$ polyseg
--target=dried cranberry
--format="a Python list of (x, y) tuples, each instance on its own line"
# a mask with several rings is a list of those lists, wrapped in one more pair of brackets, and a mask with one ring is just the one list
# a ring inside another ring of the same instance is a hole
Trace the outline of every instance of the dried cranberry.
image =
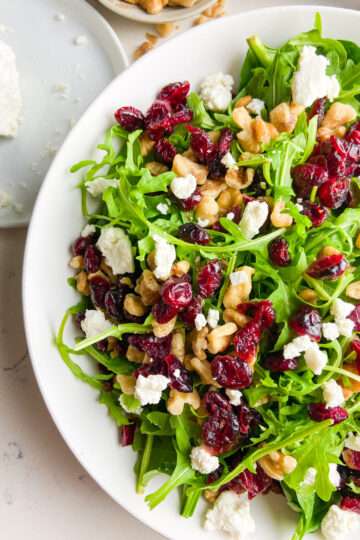
[(84, 268), (86, 272), (93, 273), (97, 272), (97, 270), (99, 270), (101, 262), (102, 256), (99, 250), (92, 244), (90, 244), (86, 249), (84, 255)]
[(348, 467), (353, 470), (360, 471), (360, 452), (349, 449), (345, 449), (343, 452), (342, 456), (344, 461), (347, 466)]
[(197, 315), (201, 312), (202, 308), (202, 299), (199, 297), (193, 297), (191, 301), (187, 307), (186, 310), (182, 311), (179, 315), (181, 319), (185, 324), (189, 326), (193, 326), (196, 316)]
[(122, 128), (129, 132), (135, 131), (135, 130), (144, 128), (144, 117), (141, 111), (131, 106), (125, 106), (118, 109), (115, 113), (115, 118)]
[(176, 148), (166, 139), (162, 138), (157, 141), (155, 145), (155, 152), (157, 159), (166, 165), (171, 166), (174, 158), (176, 154)]
[(141, 335), (133, 335), (128, 338), (128, 343), (141, 351), (146, 353), (148, 356), (154, 360), (161, 360), (170, 354), (172, 337), (170, 333), (167, 337), (159, 338), (151, 334), (145, 334)]
[(106, 353), (107, 351), (108, 345), (108, 341), (107, 339), (104, 339), (99, 341), (95, 344), (95, 346), (100, 352)]
[(353, 351), (354, 351), (356, 355), (356, 359), (355, 361), (357, 370), (360, 375), (360, 339), (354, 339), (351, 344), (351, 347)]
[(128, 425), (124, 425), (119, 428), (120, 442), (121, 446), (125, 447), (133, 444), (136, 426), (136, 424), (130, 424)]
[(320, 341), (321, 337), (321, 318), (320, 314), (317, 310), (312, 308), (308, 306), (304, 306), (299, 309), (290, 320), (289, 325), (298, 335), (302, 336), (306, 335), (310, 336), (313, 340)]
[(223, 472), (224, 468), (223, 465), (219, 464), (221, 465), (214, 471), (208, 475), (207, 474), (206, 482), (208, 485), (213, 483), (217, 481), (221, 476)]
[(160, 139), (165, 135), (171, 133), (172, 129), (171, 116), (171, 110), (170, 105), (163, 101), (155, 101), (151, 106), (148, 111), (145, 118), (145, 125), (148, 133), (151, 139), (156, 140)]
[(321, 203), (325, 206), (332, 209), (336, 209), (341, 207), (346, 201), (348, 197), (350, 188), (350, 182), (348, 178), (331, 178), (320, 186), (318, 194)]
[(158, 94), (156, 99), (162, 100), (166, 100), (172, 105), (183, 104), (186, 102), (186, 98), (189, 92), (190, 88), (190, 84), (187, 80), (182, 82), (177, 82), (169, 84), (162, 88)]
[(345, 141), (334, 136), (333, 135), (330, 139), (318, 144), (313, 153), (313, 156), (323, 156), (326, 160), (329, 177), (333, 177), (342, 176), (347, 174), (347, 167), (348, 143)]
[(348, 265), (346, 260), (342, 254), (338, 253), (333, 255), (323, 256), (313, 262), (309, 267), (306, 272), (310, 276), (316, 279), (324, 279), (331, 280), (336, 279), (344, 273)]
[(88, 235), (90, 236), (83, 237), (81, 236), (76, 239), (72, 246), (72, 251), (74, 256), (83, 256), (87, 247), (92, 244), (93, 244), (94, 240), (94, 235)]
[(328, 100), (327, 97), (321, 97), (323, 98), (318, 98), (312, 105), (308, 114), (308, 120), (311, 120), (314, 116), (318, 115), (318, 127), (320, 126), (323, 120), (325, 115), (325, 111)]
[(282, 238), (276, 238), (270, 243), (268, 247), (269, 257), (272, 263), (279, 267), (288, 266), (291, 262), (291, 258), (289, 252), (289, 245), (286, 239)]
[(248, 388), (252, 382), (252, 371), (247, 363), (231, 355), (218, 355), (211, 361), (211, 369), (213, 377), (222, 387), (233, 389), (241, 389)]
[(268, 492), (272, 485), (272, 480), (265, 472), (259, 464), (257, 464), (256, 472), (255, 474), (246, 469), (236, 477), (230, 482), (224, 486), (226, 490), (231, 490), (239, 494), (247, 492), (249, 500), (251, 500), (260, 494), (264, 494)]
[(341, 500), (340, 504), (340, 508), (344, 510), (347, 510), (360, 514), (360, 498), (359, 496), (354, 494), (355, 495), (349, 496), (351, 495), (344, 496)]
[(193, 244), (206, 245), (209, 243), (210, 239), (208, 232), (205, 229), (198, 225), (193, 223), (187, 223), (180, 226), (178, 231), (179, 237), (185, 241)]
[(327, 218), (329, 214), (328, 209), (316, 203), (312, 203), (308, 201), (303, 201), (303, 214), (308, 217), (311, 221), (314, 227), (318, 227), (324, 223)]
[(153, 360), (155, 359), (150, 359), (150, 361), (144, 364), (142, 364), (132, 373), (136, 379), (141, 375), (146, 378), (150, 375), (159, 375), (168, 376), (168, 369), (166, 363), (161, 359)]
[(243, 436), (248, 436), (250, 432), (253, 428), (257, 427), (261, 421), (261, 417), (257, 411), (248, 407), (245, 403), (240, 404), (242, 405), (236, 407), (236, 410), (239, 422), (240, 434)]
[(354, 306), (354, 310), (351, 313), (348, 318), (350, 318), (354, 323), (355, 324), (354, 329), (356, 332), (360, 332), (360, 304), (356, 304), (358, 305)]
[(344, 408), (340, 407), (328, 407), (323, 403), (314, 403), (309, 405), (309, 414), (311, 418), (315, 421), (320, 422), (328, 419), (332, 419), (335, 425), (336, 424), (340, 423), (348, 418), (348, 412)]
[(177, 391), (187, 393), (192, 391), (193, 387), (190, 375), (181, 362), (174, 355), (170, 354), (165, 357), (164, 361), (167, 367), (167, 375), (170, 380), (170, 386)]
[(94, 305), (101, 308), (105, 308), (105, 297), (110, 287), (110, 283), (103, 275), (99, 274), (94, 275), (89, 277), (88, 281), (91, 295), (91, 299)]
[(175, 198), (178, 205), (180, 205), (183, 210), (188, 211), (189, 211), (195, 208), (200, 202), (202, 197), (200, 192), (199, 189), (196, 189), (191, 196), (185, 199), (179, 199)]
[(208, 176), (210, 179), (214, 179), (223, 178), (226, 174), (226, 169), (225, 165), (222, 164), (221, 157), (218, 152), (216, 152), (213, 157), (209, 159), (208, 164)]
[(198, 283), (199, 293), (202, 298), (207, 298), (213, 295), (217, 291), (221, 284), (222, 278), (222, 269), (219, 261), (217, 259), (210, 261), (200, 270), (198, 276)]
[(298, 365), (298, 361), (296, 358), (292, 359), (285, 359), (281, 353), (275, 353), (265, 358), (263, 363), (264, 367), (270, 371), (276, 373), (280, 373), (297, 369)]
[(173, 127), (179, 124), (181, 124), (191, 122), (193, 115), (192, 111), (187, 107), (185, 106), (177, 106), (175, 111), (172, 113), (171, 118), (171, 123)]
[(228, 128), (225, 128), (221, 130), (219, 139), (217, 145), (218, 143), (218, 152), (221, 158), (225, 156), (230, 150), (231, 144), (234, 138), (232, 131)]
[(347, 141), (355, 144), (360, 145), (360, 122), (358, 121), (352, 125), (348, 131), (345, 136), (345, 140), (347, 140)]
[(308, 198), (314, 186), (319, 186), (328, 179), (328, 175), (327, 170), (319, 165), (312, 163), (307, 163), (296, 166), (292, 171), (292, 174), (294, 182), (294, 188), (297, 195), (302, 198)]
[(238, 311), (252, 318), (254, 322), (258, 324), (261, 332), (271, 327), (275, 320), (275, 312), (273, 308), (272, 302), (268, 300), (261, 300), (263, 301), (244, 302), (238, 306)]
[(198, 161), (203, 164), (207, 164), (213, 159), (216, 154), (217, 150), (216, 146), (210, 139), (207, 133), (201, 129), (193, 126), (188, 126), (187, 129), (191, 134), (190, 145)]
[(205, 444), (211, 448), (214, 453), (220, 454), (231, 449), (236, 444), (240, 437), (239, 428), (239, 423), (237, 417), (233, 411), (231, 406), (227, 400), (215, 392), (208, 392), (205, 397), (204, 402), (209, 415), (208, 419), (202, 424), (202, 439)]
[(234, 340), (234, 344), (235, 350), (237, 354), (240, 359), (246, 362), (251, 362), (254, 358), (256, 354), (257, 347), (259, 343), (261, 335), (260, 326), (256, 321), (250, 321), (241, 329), (235, 334)]
[(118, 286), (112, 286), (106, 293), (104, 299), (104, 306), (107, 313), (111, 318), (120, 321), (122, 320), (123, 308), (123, 304), (125, 296), (128, 290), (128, 287)]
[(152, 313), (156, 321), (161, 324), (164, 324), (168, 322), (172, 319), (177, 315), (178, 310), (174, 308), (174, 307), (164, 303), (165, 302), (160, 302), (156, 304), (155, 304), (152, 309)]
[(161, 296), (164, 303), (172, 307), (177, 311), (186, 307), (189, 305), (192, 299), (192, 288), (191, 284), (183, 278), (172, 278), (167, 280), (164, 284), (161, 289)]

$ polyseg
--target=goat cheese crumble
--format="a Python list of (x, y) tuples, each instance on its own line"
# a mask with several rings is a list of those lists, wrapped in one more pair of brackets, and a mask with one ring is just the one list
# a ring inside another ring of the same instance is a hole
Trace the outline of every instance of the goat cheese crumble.
[(112, 327), (111, 323), (106, 319), (102, 311), (98, 310), (86, 310), (84, 319), (81, 322), (81, 327), (85, 334), (87, 338), (91, 338), (96, 336), (102, 333)]
[(154, 273), (155, 277), (159, 279), (164, 281), (170, 276), (171, 272), (172, 266), (176, 258), (176, 251), (173, 245), (168, 243), (165, 239), (158, 235), (154, 235), (153, 239), (155, 243), (155, 266)]
[(326, 74), (327, 69), (330, 64), (329, 60), (323, 55), (316, 54), (316, 48), (312, 46), (304, 46), (301, 52), (297, 70), (294, 74), (292, 82), (292, 95), (294, 103), (307, 107), (313, 104), (313, 102), (319, 98), (327, 97), (331, 100), (335, 99), (340, 94), (340, 85), (335, 75), (330, 76)]
[(229, 277), (231, 285), (238, 285), (243, 283), (247, 283), (249, 279), (248, 274), (243, 270), (238, 270), (240, 271), (231, 272)]
[(330, 312), (334, 317), (335, 321), (340, 320), (346, 319), (352, 312), (354, 309), (354, 305), (348, 302), (346, 302), (338, 298), (332, 303), (330, 310)]
[(211, 329), (212, 328), (213, 329), (217, 327), (219, 322), (220, 314), (218, 310), (213, 308), (210, 308), (207, 315), (207, 322)]
[(208, 75), (200, 85), (200, 96), (204, 102), (205, 106), (208, 110), (220, 112), (226, 110), (232, 101), (232, 89), (234, 85), (234, 78), (230, 75), (219, 72), (214, 74)]
[(332, 485), (336, 488), (340, 486), (341, 481), (341, 477), (338, 471), (337, 464), (335, 463), (329, 463), (329, 480)]
[(340, 333), (338, 327), (336, 323), (330, 323), (323, 323), (322, 326), (322, 331), (324, 338), (331, 341), (337, 339), (340, 335)]
[(284, 346), (284, 359), (292, 359), (300, 356), (304, 352), (308, 349), (312, 347), (313, 343), (308, 335), (300, 336), (295, 338), (290, 342)]
[(193, 469), (203, 474), (209, 474), (215, 471), (219, 466), (219, 461), (218, 457), (210, 454), (205, 448), (200, 446), (192, 448), (191, 454), (191, 465)]
[(351, 433), (349, 433), (345, 441), (345, 448), (347, 448), (354, 451), (360, 452), (360, 435)]
[(133, 273), (135, 269), (134, 260), (131, 243), (129, 238), (123, 229), (115, 227), (102, 228), (100, 236), (97, 242), (97, 246), (105, 258), (105, 262), (109, 265), (112, 270), (114, 275), (129, 273)]
[(266, 221), (269, 213), (269, 208), (266, 202), (261, 202), (254, 200), (256, 201), (250, 201), (245, 207), (243, 215), (239, 224), (240, 229), (246, 239), (250, 240), (258, 234), (259, 234), (261, 228)]
[(221, 163), (228, 169), (238, 169), (238, 167), (236, 161), (232, 155), (231, 152), (227, 152), (221, 160)]
[(343, 391), (340, 385), (333, 379), (326, 382), (322, 385), (323, 397), (327, 407), (335, 407), (339, 406), (344, 403), (344, 396)]
[(157, 210), (163, 215), (167, 215), (169, 211), (169, 205), (165, 203), (158, 203), (156, 207)]
[(19, 81), (19, 76), (16, 65), (16, 58), (12, 48), (0, 40), (0, 136), (7, 137), (14, 137), (17, 135), (19, 126), (21, 121), (22, 103)]
[(263, 100), (257, 98), (253, 98), (248, 104), (245, 108), (251, 113), (258, 116), (261, 115), (262, 110), (265, 108), (265, 104)]
[(352, 533), (354, 533), (358, 525), (358, 518), (355, 513), (347, 510), (342, 510), (338, 505), (332, 505), (322, 521), (321, 527), (321, 531), (325, 539), (326, 540), (348, 540), (352, 537)]
[(250, 513), (250, 505), (246, 494), (239, 495), (231, 491), (224, 491), (217, 499), (212, 509), (208, 510), (205, 520), (204, 528), (209, 531), (218, 531), (226, 533), (234, 540), (246, 540), (249, 536), (255, 532), (255, 523)]
[(118, 187), (118, 180), (114, 179), (109, 179), (100, 177), (93, 180), (85, 182), (85, 186), (89, 194), (94, 198), (98, 197), (104, 193), (107, 188), (112, 187)]
[(96, 232), (96, 228), (95, 225), (86, 224), (81, 233), (82, 238), (83, 237), (87, 237), (95, 233)]
[(162, 392), (166, 389), (170, 381), (168, 378), (162, 375), (150, 375), (146, 377), (140, 374), (136, 381), (135, 389), (134, 393), (135, 397), (139, 400), (142, 406), (150, 404), (157, 404), (161, 399)]
[(183, 177), (175, 177), (170, 184), (170, 188), (174, 195), (179, 199), (183, 200), (189, 198), (194, 192), (196, 190), (197, 184), (196, 178), (191, 174), (189, 174)]
[(317, 343), (312, 342), (311, 347), (306, 350), (304, 354), (305, 363), (307, 364), (308, 368), (312, 370), (315, 375), (319, 375), (322, 373), (323, 369), (328, 363), (328, 357), (326, 352), (320, 349)]
[(242, 395), (243, 395), (241, 391), (237, 390), (230, 389), (226, 389), (225, 392), (227, 396), (229, 399), (231, 405), (235, 406), (239, 406), (241, 403)]
[(208, 226), (210, 222), (208, 221), (210, 220), (206, 219), (198, 218), (197, 221), (198, 225), (205, 228), (206, 227)]
[(194, 322), (196, 330), (199, 331), (206, 326), (207, 322), (207, 320), (204, 314), (202, 313), (200, 313), (196, 315)]

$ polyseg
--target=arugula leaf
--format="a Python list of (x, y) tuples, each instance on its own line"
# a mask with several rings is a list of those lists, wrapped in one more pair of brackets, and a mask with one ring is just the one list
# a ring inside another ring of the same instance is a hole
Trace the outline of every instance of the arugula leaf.
[(211, 130), (215, 127), (215, 123), (207, 111), (206, 112), (205, 106), (202, 100), (198, 94), (192, 91), (187, 98), (187, 104), (193, 113), (193, 118), (192, 123), (196, 126), (200, 127), (207, 130)]

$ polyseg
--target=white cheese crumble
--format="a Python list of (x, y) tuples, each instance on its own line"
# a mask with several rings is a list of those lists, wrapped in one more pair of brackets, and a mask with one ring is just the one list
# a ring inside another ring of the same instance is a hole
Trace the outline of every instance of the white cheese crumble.
[(301, 483), (301, 485), (302, 487), (307, 486), (313, 486), (315, 483), (317, 472), (317, 470), (313, 467), (309, 467), (306, 472), (303, 480)]
[(235, 216), (235, 213), (234, 212), (230, 212), (226, 214), (226, 218), (230, 220), (234, 220)]
[(115, 188), (119, 186), (118, 180), (114, 179), (110, 179), (99, 177), (93, 180), (87, 181), (85, 184), (87, 190), (92, 197), (98, 197), (105, 192), (107, 188), (111, 187), (115, 187)]
[(220, 112), (226, 110), (232, 101), (232, 89), (234, 84), (234, 80), (232, 76), (220, 72), (214, 74), (208, 75), (200, 85), (200, 96), (204, 102), (205, 106), (208, 110)]
[(334, 317), (336, 321), (345, 319), (351, 314), (354, 309), (355, 306), (352, 304), (344, 301), (338, 298), (332, 303), (331, 307), (330, 312)]
[(134, 393), (135, 397), (139, 400), (142, 406), (150, 404), (157, 404), (161, 399), (162, 392), (166, 389), (170, 381), (168, 378), (162, 375), (150, 375), (147, 377), (142, 376), (144, 375), (139, 375), (136, 381), (135, 389)]
[(322, 331), (324, 338), (331, 341), (337, 339), (340, 335), (338, 327), (336, 323), (330, 323), (332, 322), (328, 323), (323, 323), (322, 326)]
[(89, 41), (86, 35), (80, 35), (76, 37), (75, 37), (73, 41), (74, 45), (79, 46), (84, 46), (88, 45)]
[(95, 233), (96, 232), (96, 228), (95, 225), (86, 224), (81, 233), (82, 238), (83, 237), (87, 237)]
[(183, 200), (189, 198), (194, 192), (196, 190), (197, 184), (196, 178), (191, 174), (189, 174), (183, 177), (175, 177), (170, 184), (170, 188), (174, 195), (179, 199)]
[(247, 110), (251, 113), (258, 116), (261, 115), (262, 110), (264, 109), (265, 105), (264, 101), (257, 98), (253, 98), (246, 107)]
[(173, 245), (168, 243), (165, 239), (158, 235), (154, 235), (153, 239), (155, 243), (155, 266), (154, 273), (155, 277), (159, 279), (164, 281), (170, 276), (171, 272), (172, 266), (176, 258), (176, 251)]
[(349, 433), (345, 441), (345, 447), (351, 450), (355, 451), (360, 452), (360, 435)]
[(196, 330), (199, 331), (206, 326), (207, 322), (205, 315), (202, 313), (200, 313), (196, 315), (194, 322)]
[(305, 362), (310, 370), (312, 370), (315, 375), (320, 375), (322, 372), (328, 361), (328, 357), (325, 351), (320, 350), (318, 344), (313, 342), (311, 347), (305, 351), (304, 356)]
[(226, 389), (225, 392), (228, 398), (229, 398), (230, 404), (234, 406), (238, 406), (241, 404), (242, 392), (238, 390), (228, 389)]
[(207, 322), (211, 329), (212, 328), (213, 329), (217, 327), (219, 322), (220, 314), (218, 310), (213, 308), (210, 308), (207, 315)]
[(355, 326), (355, 323), (350, 319), (338, 319), (336, 322), (337, 327), (340, 334), (341, 335), (347, 337), (351, 337)]
[(12, 207), (12, 198), (10, 194), (4, 191), (0, 190), (0, 209)]
[(338, 487), (339, 487), (341, 481), (341, 477), (338, 471), (337, 464), (333, 463), (329, 463), (329, 480), (332, 485), (337, 488)]
[(209, 220), (207, 219), (198, 218), (197, 221), (198, 225), (205, 228), (210, 224)]
[(165, 203), (158, 203), (156, 207), (157, 210), (163, 215), (167, 215), (169, 211), (169, 205)]
[(343, 391), (340, 385), (333, 379), (326, 382), (322, 385), (323, 397), (327, 407), (336, 407), (341, 405), (344, 401), (344, 396)]
[(239, 225), (240, 229), (243, 234), (247, 239), (251, 239), (257, 235), (262, 227), (266, 221), (269, 213), (269, 208), (266, 202), (250, 201), (246, 206), (242, 217)]
[(126, 233), (121, 228), (113, 227), (102, 228), (100, 236), (97, 242), (97, 246), (105, 258), (105, 262), (110, 266), (114, 275), (129, 273), (133, 273), (135, 269), (132, 248), (130, 240)]
[(308, 107), (318, 98), (327, 97), (331, 100), (335, 99), (340, 94), (340, 85), (335, 75), (329, 76), (326, 72), (329, 65), (329, 61), (325, 56), (316, 54), (316, 48), (311, 46), (304, 46), (300, 55), (298, 68), (294, 75), (292, 82), (292, 94), (293, 100), (296, 104)]
[(241, 270), (237, 271), (231, 272), (229, 277), (231, 285), (237, 285), (248, 282), (249, 278), (248, 274), (244, 270)]
[(284, 346), (284, 351), (283, 351), (285, 359), (292, 359), (300, 356), (304, 352), (308, 349), (312, 347), (313, 343), (308, 335), (300, 336), (295, 338), (290, 342)]
[(193, 469), (203, 474), (209, 474), (215, 471), (219, 466), (219, 461), (218, 457), (210, 454), (205, 448), (200, 446), (192, 448), (191, 454), (191, 465)]
[(348, 540), (354, 536), (352, 536), (358, 526), (358, 516), (353, 512), (346, 510), (342, 510), (338, 505), (332, 505), (322, 521), (321, 526), (321, 531), (325, 539), (326, 540)]
[(16, 65), (16, 57), (11, 47), (0, 40), (0, 136), (7, 137), (16, 137), (21, 120), (22, 102), (19, 81), (19, 76)]
[(98, 310), (86, 310), (84, 319), (81, 322), (81, 327), (85, 334), (87, 338), (91, 338), (96, 336), (102, 333), (112, 327), (111, 323), (106, 319), (102, 311)]
[(223, 157), (221, 160), (221, 163), (228, 169), (233, 169), (237, 170), (238, 168), (236, 161), (232, 155), (230, 151), (228, 151)]
[(217, 499), (212, 509), (208, 510), (205, 520), (204, 528), (209, 531), (218, 531), (226, 533), (234, 540), (246, 540), (249, 536), (255, 532), (255, 523), (250, 513), (250, 505), (246, 494), (239, 495), (231, 491), (224, 491)]

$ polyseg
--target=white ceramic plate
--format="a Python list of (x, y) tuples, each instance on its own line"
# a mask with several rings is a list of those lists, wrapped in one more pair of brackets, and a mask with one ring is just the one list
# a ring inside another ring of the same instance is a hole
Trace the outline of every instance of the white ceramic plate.
[(97, 0), (102, 4), (114, 12), (126, 18), (145, 23), (159, 23), (177, 21), (195, 16), (214, 4), (216, 0), (200, 0), (193, 6), (189, 8), (179, 7), (165, 7), (160, 13), (152, 15), (136, 5), (131, 4), (123, 0)]
[[(1, 168), (0, 189), (10, 194), (18, 206), (0, 210), (0, 226), (10, 226), (28, 223), (38, 190), (56, 151), (73, 125), (92, 101), (128, 64), (125, 53), (119, 40), (109, 25), (97, 12), (83, 0), (12, 0), (1, 2), (0, 24), (4, 31), (0, 32), (0, 39), (10, 44), (16, 54), (24, 105), (23, 121), (16, 139), (0, 139), (0, 158)], [(86, 36), (88, 43), (83, 46), (76, 46), (73, 41), (79, 36)], [(60, 13), (65, 17), (64, 21), (55, 20)]]
[[(72, 288), (67, 286), (69, 247), (83, 225), (80, 213), (80, 198), (74, 187), (77, 181), (66, 172), (71, 164), (92, 155), (95, 146), (101, 139), (106, 128), (111, 124), (114, 109), (121, 104), (132, 104), (145, 110), (161, 86), (171, 81), (189, 79), (195, 87), (206, 74), (221, 70), (237, 76), (246, 50), (244, 38), (257, 32), (266, 43), (276, 46), (297, 33), (311, 28), (316, 9), (311, 7), (280, 7), (241, 14), (198, 27), (170, 41), (139, 60), (112, 83), (91, 106), (70, 134), (55, 159), (40, 192), (31, 222), (25, 254), (23, 292), (25, 325), (30, 354), (37, 379), (50, 413), (67, 443), (82, 464), (107, 493), (136, 517), (160, 533), (174, 540), (213, 540), (219, 536), (203, 532), (201, 527), (202, 509), (191, 519), (183, 519), (178, 515), (179, 501), (175, 492), (152, 513), (147, 508), (142, 497), (135, 494), (133, 469), (134, 455), (129, 448), (119, 448), (116, 426), (107, 415), (105, 408), (97, 403), (95, 392), (72, 376), (59, 357), (52, 343), (54, 334), (66, 309), (78, 300)], [(253, 504), (257, 528), (256, 540), (290, 540), (296, 517), (280, 496), (270, 495), (257, 498)], [(321, 8), (325, 35), (359, 41), (360, 12), (331, 8)], [(74, 330), (69, 327), (66, 338), (71, 341), (74, 336)], [(91, 362), (84, 360), (83, 367), (90, 369)]]

